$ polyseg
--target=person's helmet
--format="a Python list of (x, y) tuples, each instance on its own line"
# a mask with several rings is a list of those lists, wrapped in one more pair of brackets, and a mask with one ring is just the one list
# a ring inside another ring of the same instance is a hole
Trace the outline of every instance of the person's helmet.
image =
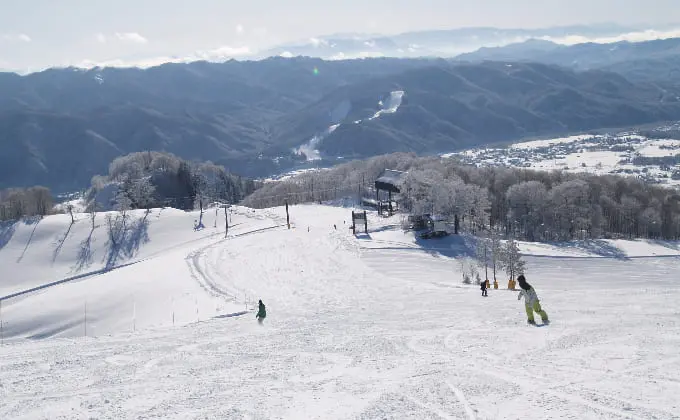
[(526, 280), (524, 276), (525, 275), (520, 275), (519, 277), (518, 275), (517, 281), (521, 283), (526, 282)]

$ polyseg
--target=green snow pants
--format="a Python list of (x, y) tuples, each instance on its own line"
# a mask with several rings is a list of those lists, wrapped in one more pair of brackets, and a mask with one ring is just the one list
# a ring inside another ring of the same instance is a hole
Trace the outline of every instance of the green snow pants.
[(530, 304), (525, 304), (525, 307), (527, 315), (529, 321), (534, 321), (534, 311), (540, 315), (543, 322), (549, 321), (548, 320), (548, 316), (546, 312), (542, 309), (539, 301), (535, 301), (533, 305), (533, 309)]

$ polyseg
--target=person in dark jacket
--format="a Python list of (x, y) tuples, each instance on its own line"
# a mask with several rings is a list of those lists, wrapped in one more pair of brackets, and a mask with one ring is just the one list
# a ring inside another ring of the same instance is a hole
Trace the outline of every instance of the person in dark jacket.
[(262, 301), (263, 300), (259, 300), (259, 304), (258, 313), (256, 314), (256, 318), (261, 325), (263, 321), (266, 317), (266, 310), (265, 306)]
[(480, 288), (482, 292), (482, 296), (488, 296), (487, 287), (487, 283), (486, 281), (482, 281), (480, 285)]

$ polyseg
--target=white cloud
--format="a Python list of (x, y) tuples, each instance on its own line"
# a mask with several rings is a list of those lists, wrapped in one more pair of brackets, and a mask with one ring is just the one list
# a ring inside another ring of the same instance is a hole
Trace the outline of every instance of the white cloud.
[(384, 54), (379, 52), (373, 51), (362, 51), (355, 54), (346, 54), (342, 52), (337, 53), (327, 59), (332, 61), (339, 60), (363, 59), (368, 58), (380, 58), (384, 57)]
[(223, 46), (211, 50), (203, 51), (198, 51), (191, 55), (185, 58), (191, 61), (199, 60), (216, 61), (220, 61), (236, 57), (240, 57), (252, 55), (253, 53), (248, 46), (238, 47)]
[(135, 43), (144, 44), (148, 43), (148, 40), (144, 37), (138, 33), (134, 32), (129, 32), (125, 33), (115, 33), (115, 37), (119, 40), (122, 41)]
[(293, 56), (293, 54), (289, 51), (285, 51), (280, 54), (280, 57), (287, 58), (292, 58)]
[(238, 35), (239, 33), (239, 35), (244, 33), (244, 26), (240, 24), (237, 24), (235, 30)]
[(325, 39), (315, 38), (314, 37), (309, 39), (310, 43), (315, 47), (317, 47), (322, 46), (320, 45), (327, 46), (328, 45), (328, 41), (324, 40)]
[(24, 42), (28, 43), (32, 41), (32, 40), (28, 35), (21, 33), (17, 34), (4, 34), (0, 35), (0, 39), (7, 41), (16, 42)]
[(148, 39), (136, 32), (129, 32), (123, 33), (117, 32), (112, 35), (106, 35), (102, 33), (97, 33), (94, 38), (100, 43), (104, 44), (110, 41), (115, 41), (131, 43), (142, 44), (148, 44)]
[(577, 35), (568, 36), (559, 38), (544, 37), (540, 38), (546, 40), (565, 45), (572, 45), (591, 42), (593, 43), (606, 44), (624, 41), (633, 42), (638, 42), (676, 38), (680, 37), (680, 29), (672, 29), (674, 30), (663, 31), (649, 30), (626, 33), (619, 35), (610, 37), (592, 38), (588, 38), (583, 36)]
[(200, 60), (214, 62), (222, 62), (231, 59), (245, 58), (254, 54), (248, 46), (238, 47), (223, 46), (209, 50), (199, 51), (183, 56), (175, 56), (171, 57), (165, 56), (152, 57), (133, 60), (127, 60), (117, 59), (102, 61), (84, 60), (74, 65), (74, 67), (83, 68), (87, 69), (97, 67), (130, 67), (147, 68), (157, 66), (166, 63), (188, 63)]

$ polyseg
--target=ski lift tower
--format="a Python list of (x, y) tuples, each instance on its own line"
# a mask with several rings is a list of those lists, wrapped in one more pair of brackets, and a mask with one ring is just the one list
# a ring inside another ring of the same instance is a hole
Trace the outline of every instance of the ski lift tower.
[(398, 194), (401, 193), (401, 188), (406, 178), (407, 172), (399, 171), (390, 169), (386, 169), (375, 181), (376, 196), (376, 200), (378, 203), (378, 213), (382, 216), (382, 203), (380, 199), (380, 191), (388, 191), (388, 214), (389, 216), (393, 215), (394, 210), (392, 204), (392, 193)]

